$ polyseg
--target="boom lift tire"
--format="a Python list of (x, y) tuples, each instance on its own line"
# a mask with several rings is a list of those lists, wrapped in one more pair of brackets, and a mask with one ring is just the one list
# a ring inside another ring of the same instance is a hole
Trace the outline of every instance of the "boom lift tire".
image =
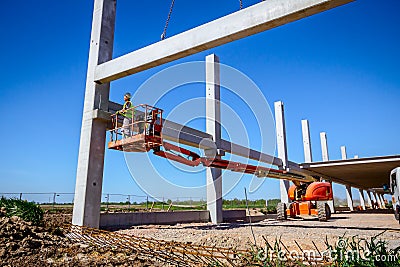
[(318, 217), (319, 221), (326, 221), (330, 219), (331, 215), (331, 211), (329, 206), (326, 201), (317, 201), (317, 203)]
[(277, 219), (280, 220), (286, 220), (287, 218), (286, 208), (286, 204), (281, 202), (277, 204)]
[(395, 215), (395, 219), (400, 222), (399, 218), (400, 220), (400, 207), (398, 206), (396, 206), (396, 209), (394, 211)]

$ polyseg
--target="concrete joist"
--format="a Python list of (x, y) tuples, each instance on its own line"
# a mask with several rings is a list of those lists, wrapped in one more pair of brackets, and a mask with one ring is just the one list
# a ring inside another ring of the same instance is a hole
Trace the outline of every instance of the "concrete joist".
[(354, 1), (352, 0), (269, 0), (256, 4), (244, 9), (210, 22), (166, 39), (130, 53), (100, 65), (96, 68), (95, 81), (99, 83), (106, 83), (121, 78), (194, 54), (246, 37), (295, 21), (333, 8)]

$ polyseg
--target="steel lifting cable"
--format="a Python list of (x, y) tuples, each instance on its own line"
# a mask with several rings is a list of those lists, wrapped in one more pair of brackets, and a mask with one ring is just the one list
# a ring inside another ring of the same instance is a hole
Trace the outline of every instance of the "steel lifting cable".
[(164, 40), (166, 37), (166, 33), (168, 26), (170, 20), (174, 5), (175, 0), (172, 0), (170, 8), (166, 22), (163, 32), (161, 35), (161, 40)]
[(240, 4), (240, 11), (243, 7), (243, 5), (242, 0), (239, 0)]

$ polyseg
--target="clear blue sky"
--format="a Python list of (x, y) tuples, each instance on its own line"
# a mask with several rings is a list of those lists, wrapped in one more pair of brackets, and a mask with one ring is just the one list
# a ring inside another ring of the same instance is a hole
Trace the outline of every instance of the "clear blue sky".
[[(216, 53), (223, 63), (240, 70), (252, 79), (262, 91), (272, 108), (274, 101), (282, 100), (285, 104), (289, 159), (298, 162), (303, 162), (300, 119), (308, 118), (310, 122), (314, 159), (320, 160), (319, 132), (327, 131), (330, 159), (340, 159), (340, 145), (346, 145), (349, 158), (355, 155), (362, 157), (399, 154), (400, 150), (398, 117), (400, 113), (400, 18), (398, 14), (400, 2), (396, 0), (360, 0), (353, 3), (259, 34), (152, 69), (112, 83), (111, 88), (111, 101), (121, 101), (121, 95), (126, 91), (133, 91), (153, 74), (177, 63), (201, 60), (210, 53)], [(2, 5), (0, 49), (2, 53), (0, 96), (0, 111), (3, 116), (0, 134), (1, 145), (0, 164), (0, 192), (74, 192), (80, 129), (91, 24), (93, 0), (48, 1), (5, 1)], [(163, 29), (170, 1), (138, 1), (118, 0), (114, 56), (119, 56), (157, 41)], [(170, 36), (230, 13), (238, 9), (238, 1), (177, 1), (168, 30)], [(144, 194), (131, 178), (121, 153), (107, 152), (103, 193)], [(250, 198), (276, 198), (279, 194), (277, 181), (269, 180)], [(243, 186), (247, 185), (251, 178), (246, 176), (236, 189), (226, 196), (243, 198)], [(160, 188), (160, 194), (175, 197), (174, 192), (163, 192)], [(245, 7), (258, 1), (243, 1)], [(340, 187), (337, 192), (344, 194)]]

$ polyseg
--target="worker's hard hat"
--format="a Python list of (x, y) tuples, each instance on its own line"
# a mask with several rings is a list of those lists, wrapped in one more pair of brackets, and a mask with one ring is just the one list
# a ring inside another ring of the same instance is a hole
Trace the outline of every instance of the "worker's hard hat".
[(131, 94), (128, 92), (124, 94), (126, 95), (123, 95), (130, 99), (131, 98)]

